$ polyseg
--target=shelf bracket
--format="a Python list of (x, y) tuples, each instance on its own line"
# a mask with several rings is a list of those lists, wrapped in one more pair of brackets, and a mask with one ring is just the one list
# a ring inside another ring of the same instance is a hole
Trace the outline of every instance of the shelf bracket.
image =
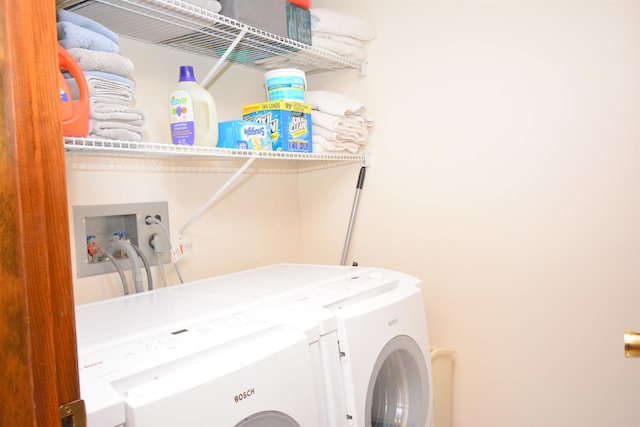
[(218, 59), (212, 68), (202, 81), (201, 86), (207, 88), (210, 84), (217, 72), (221, 67), (226, 60), (229, 55), (235, 48), (240, 41), (246, 34), (249, 28), (245, 25), (240, 32), (239, 32), (234, 40), (225, 51), (222, 56)]
[(179, 231), (180, 237), (188, 227), (194, 222), (227, 190), (256, 159), (258, 157), (250, 157), (223, 185), (207, 202), (204, 206), (200, 209), (181, 227)]
[(360, 75), (364, 77), (365, 76), (367, 76), (368, 72), (368, 62), (365, 60), (361, 63), (360, 68)]

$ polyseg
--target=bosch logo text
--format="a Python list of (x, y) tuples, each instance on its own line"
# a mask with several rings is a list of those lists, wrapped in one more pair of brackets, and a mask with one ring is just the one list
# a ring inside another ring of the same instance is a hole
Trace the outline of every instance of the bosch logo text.
[(234, 396), (234, 402), (237, 403), (250, 397), (254, 395), (255, 393), (255, 389), (251, 388), (239, 394)]

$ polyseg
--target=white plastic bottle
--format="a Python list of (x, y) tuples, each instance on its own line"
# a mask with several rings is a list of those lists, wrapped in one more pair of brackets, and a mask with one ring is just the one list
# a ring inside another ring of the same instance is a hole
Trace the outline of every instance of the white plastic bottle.
[(170, 125), (172, 141), (174, 145), (190, 145), (216, 147), (218, 140), (218, 123), (215, 103), (210, 93), (196, 82), (192, 66), (180, 66), (180, 72), (179, 83), (170, 95), (169, 102)]

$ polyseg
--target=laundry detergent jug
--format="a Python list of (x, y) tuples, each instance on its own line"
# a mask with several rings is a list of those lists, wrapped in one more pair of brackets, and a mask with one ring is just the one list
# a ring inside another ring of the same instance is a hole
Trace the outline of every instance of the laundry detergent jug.
[[(60, 99), (63, 134), (65, 136), (86, 137), (89, 132), (89, 92), (88, 85), (81, 68), (71, 55), (62, 46), (58, 45)], [(78, 88), (78, 93), (75, 100), (70, 89), (67, 79), (72, 77)]]

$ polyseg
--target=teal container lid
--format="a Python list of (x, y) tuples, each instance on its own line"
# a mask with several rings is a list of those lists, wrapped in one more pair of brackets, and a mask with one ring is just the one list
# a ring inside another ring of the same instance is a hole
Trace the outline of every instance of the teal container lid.
[(191, 81), (196, 82), (195, 73), (194, 75), (193, 67), (191, 66), (180, 66), (180, 75), (179, 80), (180, 82)]

